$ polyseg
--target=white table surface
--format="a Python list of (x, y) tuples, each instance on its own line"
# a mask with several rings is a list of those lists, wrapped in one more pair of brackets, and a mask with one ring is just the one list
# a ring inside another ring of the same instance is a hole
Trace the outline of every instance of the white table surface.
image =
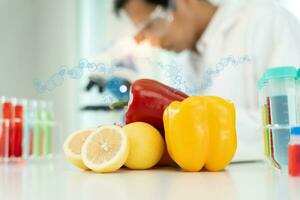
[(231, 164), (224, 172), (213, 173), (209, 172), (187, 173), (174, 168), (165, 168), (140, 171), (135, 171), (123, 169), (116, 173), (106, 174), (97, 174), (90, 172), (77, 170), (63, 160), (50, 162), (19, 164), (0, 164), (0, 200), (55, 200), (59, 199), (70, 200), (138, 200), (186, 200), (201, 199), (208, 200), (212, 199), (233, 200), (238, 199), (261, 200), (300, 200), (300, 178), (292, 178), (283, 173), (278, 173), (262, 162), (250, 163)]

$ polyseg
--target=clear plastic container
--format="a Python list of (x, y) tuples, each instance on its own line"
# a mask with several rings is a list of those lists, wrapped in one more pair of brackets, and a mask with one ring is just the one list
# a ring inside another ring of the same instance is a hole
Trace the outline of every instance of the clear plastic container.
[[(280, 169), (287, 168), (288, 162), (288, 146), (290, 139), (290, 127), (272, 127), (274, 128), (270, 128), (270, 136), (273, 146), (272, 144), (273, 148), (272, 147), (271, 152), (273, 152), (272, 161), (276, 161), (275, 166), (276, 167)], [(279, 167), (277, 165), (278, 163)]]
[(267, 127), (263, 130), (265, 130), (265, 146), (267, 159), (271, 164), (274, 167), (278, 169), (286, 169), (288, 165), (288, 146), (290, 139), (290, 127)]
[(297, 124), (297, 115), (296, 111), (297, 106), (296, 101), (296, 87), (297, 69), (294, 67), (274, 67), (276, 68), (271, 68), (267, 70), (264, 76), (266, 91), (266, 99), (270, 116), (269, 115), (269, 120), (268, 125), (293, 125)]
[(257, 84), (257, 88), (259, 92), (259, 104), (262, 115), (262, 125), (265, 150), (265, 154), (267, 159), (271, 165), (278, 169), (286, 169), (288, 164), (288, 145), (290, 138), (291, 127), (298, 123), (298, 119), (299, 119), (297, 110), (298, 104), (296, 93), (298, 88), (300, 92), (300, 86), (296, 85), (297, 73), (297, 69), (294, 67), (274, 67), (267, 70)]

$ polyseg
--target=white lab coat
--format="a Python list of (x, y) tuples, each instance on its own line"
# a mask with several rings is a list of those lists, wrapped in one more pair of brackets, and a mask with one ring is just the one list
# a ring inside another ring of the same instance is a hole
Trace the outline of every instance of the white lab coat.
[(196, 48), (198, 51), (198, 55), (192, 55), (194, 66), (195, 75), (194, 80), (198, 86), (202, 84), (201, 81), (206, 81), (207, 70), (217, 68), (216, 64), (225, 58), (231, 55), (236, 58), (247, 56), (252, 60), (244, 63), (236, 64), (228, 63), (217, 74), (213, 74), (211, 80), (211, 85), (206, 88), (201, 88), (197, 91), (199, 95), (215, 95), (223, 97), (230, 100), (236, 105), (237, 117), (238, 148), (234, 161), (253, 160), (261, 159), (264, 157), (263, 148), (263, 138), (261, 128), (261, 119), (260, 112), (258, 108), (258, 94), (256, 90), (256, 83), (266, 68), (273, 66), (300, 66), (300, 25), (296, 18), (282, 8), (271, 4), (252, 4), (248, 5), (236, 4), (226, 4), (220, 6), (206, 30), (197, 43)]

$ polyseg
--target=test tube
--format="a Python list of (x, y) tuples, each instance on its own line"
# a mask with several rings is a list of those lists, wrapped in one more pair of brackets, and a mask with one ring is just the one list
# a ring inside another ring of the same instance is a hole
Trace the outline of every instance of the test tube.
[(54, 122), (54, 118), (53, 103), (51, 102), (47, 102), (47, 110), (46, 108), (47, 116), (47, 131), (46, 140), (47, 138), (45, 145), (45, 149), (46, 155), (52, 155), (53, 151), (52, 147), (53, 139), (53, 134)]
[(22, 100), (23, 112), (23, 159), (28, 159), (30, 155), (30, 139), (31, 127), (32, 127), (30, 119), (29, 110), (28, 100), (24, 99)]
[(41, 122), (41, 127), (40, 125), (41, 131), (41, 147), (42, 155), (46, 156), (51, 154), (52, 135), (53, 118), (52, 107), (52, 103), (44, 101), (42, 101), (41, 103), (40, 101), (39, 114), (39, 119)]
[(7, 120), (9, 124), (8, 127), (8, 135), (4, 135), (4, 139), (3, 137), (4, 143), (8, 142), (8, 157), (12, 157), (13, 156), (14, 148), (14, 141), (13, 124), (13, 107), (11, 99), (7, 97), (3, 97), (1, 98), (2, 114), (2, 119)]
[(297, 127), (293, 127), (291, 130), (291, 134), (289, 146), (288, 151), (288, 160), (289, 174), (292, 176), (300, 176), (300, 128), (298, 125)]
[(13, 104), (13, 114), (14, 112), (13, 119), (13, 145), (13, 156), (16, 158), (21, 158), (23, 149), (22, 150), (23, 132), (23, 108), (22, 101), (20, 100), (14, 99)]
[(3, 103), (4, 97), (1, 97), (0, 102), (0, 120), (1, 124), (0, 125), (1, 132), (0, 133), (0, 160), (3, 160), (5, 155), (5, 145), (6, 137), (5, 139), (6, 134), (4, 130), (5, 130), (5, 127), (3, 115)]
[(40, 153), (40, 123), (38, 115), (38, 102), (35, 100), (31, 100), (33, 101), (30, 101), (29, 109), (29, 114), (31, 130), (30, 135), (30, 153), (32, 158), (36, 158), (39, 157)]
[(0, 162), (7, 162), (9, 158), (9, 135), (10, 125), (10, 121), (6, 119), (0, 118), (0, 152)]
[(44, 148), (45, 136), (46, 128), (44, 116), (45, 102), (43, 101), (38, 101), (37, 104), (37, 116), (39, 123), (38, 122), (39, 128), (38, 148), (38, 156), (43, 156), (44, 152), (43, 153)]

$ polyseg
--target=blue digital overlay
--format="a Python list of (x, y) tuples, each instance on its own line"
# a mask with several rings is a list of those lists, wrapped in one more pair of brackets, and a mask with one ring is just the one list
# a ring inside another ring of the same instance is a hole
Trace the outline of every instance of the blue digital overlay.
[[(198, 85), (189, 88), (187, 81), (183, 77), (183, 66), (179, 65), (174, 59), (169, 62), (163, 62), (150, 58), (137, 58), (142, 59), (151, 64), (155, 67), (157, 67), (161, 70), (163, 69), (164, 76), (168, 78), (171, 82), (172, 87), (185, 92), (189, 94), (196, 94), (201, 91), (205, 91), (207, 89), (211, 86), (213, 82), (213, 78), (217, 77), (220, 73), (228, 67), (235, 67), (240, 66), (244, 64), (251, 63), (252, 59), (248, 56), (235, 57), (230, 55), (223, 58), (213, 67), (208, 68), (200, 77), (201, 83)], [(111, 92), (116, 94), (121, 95), (120, 91), (117, 91), (116, 92), (116, 88), (119, 90), (120, 85), (120, 81), (113, 78), (114, 72), (124, 69), (124, 65), (119, 62), (115, 62), (109, 65), (102, 63), (91, 63), (86, 59), (81, 59), (75, 67), (71, 68), (64, 66), (59, 67), (57, 71), (47, 80), (43, 81), (36, 79), (33, 82), (34, 87), (41, 93), (51, 92), (56, 88), (62, 85), (67, 78), (76, 80), (82, 78), (85, 72), (94, 73), (100, 73), (107, 76), (111, 76), (112, 80), (107, 81), (107, 85)], [(111, 96), (103, 97), (104, 103), (112, 103), (113, 99)], [(137, 71), (134, 67), (130, 68), (127, 69), (137, 72)]]

